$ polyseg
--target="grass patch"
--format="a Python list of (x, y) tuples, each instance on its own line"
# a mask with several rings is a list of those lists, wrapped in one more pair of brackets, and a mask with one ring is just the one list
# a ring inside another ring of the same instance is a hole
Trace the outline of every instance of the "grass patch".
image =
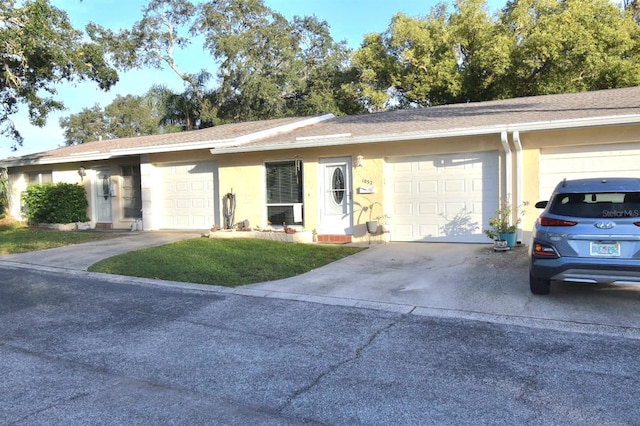
[(32, 251), (58, 247), (90, 241), (110, 238), (114, 235), (97, 233), (85, 231), (63, 231), (35, 228), (31, 228), (25, 225), (18, 223), (10, 223), (4, 222), (0, 224), (0, 255), (29, 252)]
[(159, 279), (234, 287), (253, 283), (269, 281), (295, 276), (364, 250), (356, 247), (295, 244), (263, 240), (244, 239), (230, 240), (200, 238), (187, 240), (152, 248), (144, 249), (106, 259), (91, 266), (89, 271)]

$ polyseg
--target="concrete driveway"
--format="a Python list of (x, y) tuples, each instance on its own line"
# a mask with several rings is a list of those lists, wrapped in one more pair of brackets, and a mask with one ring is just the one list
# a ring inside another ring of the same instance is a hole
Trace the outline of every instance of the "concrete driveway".
[(523, 246), (509, 252), (494, 252), (490, 245), (475, 244), (419, 243), (390, 243), (375, 246), (366, 251), (294, 278), (248, 286), (251, 290), (260, 290), (277, 297), (279, 293), (320, 296), (329, 301), (333, 298), (344, 301), (377, 302), (410, 308), (415, 306), (414, 313), (531, 325), (549, 328), (580, 330), (586, 328), (607, 333), (640, 333), (640, 288), (633, 286), (594, 286), (564, 283), (553, 283), (550, 296), (536, 296), (529, 292), (527, 248)]
[[(235, 288), (207, 286), (210, 291), (308, 301), (335, 305), (356, 306), (425, 315), (454, 317), (549, 328), (597, 331), (618, 334), (640, 334), (640, 287), (593, 286), (561, 283), (553, 284), (550, 296), (534, 296), (529, 291), (526, 247), (519, 247), (509, 252), (494, 252), (489, 244), (407, 243), (374, 244), (370, 249), (296, 277)], [(87, 274), (88, 266), (104, 258), (124, 252), (200, 236), (196, 233), (145, 232), (128, 234), (118, 238), (23, 254), (0, 256), (0, 265), (41, 269), (52, 268)], [(182, 286), (203, 289), (200, 285), (112, 276), (112, 279), (141, 282), (156, 285)]]

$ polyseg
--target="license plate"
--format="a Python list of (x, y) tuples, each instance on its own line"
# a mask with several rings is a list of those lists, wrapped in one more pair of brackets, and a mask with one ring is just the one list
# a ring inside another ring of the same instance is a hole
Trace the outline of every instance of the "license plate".
[(617, 242), (609, 242), (605, 243), (601, 242), (590, 242), (590, 252), (591, 256), (604, 256), (615, 257), (620, 256), (620, 244)]

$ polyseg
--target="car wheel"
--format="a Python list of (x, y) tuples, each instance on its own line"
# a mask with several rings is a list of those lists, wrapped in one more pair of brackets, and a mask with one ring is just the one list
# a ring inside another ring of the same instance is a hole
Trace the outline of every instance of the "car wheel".
[(544, 279), (535, 277), (530, 274), (529, 278), (530, 280), (530, 290), (533, 294), (540, 295), (544, 295), (549, 294), (550, 290), (550, 285), (551, 283), (549, 279)]

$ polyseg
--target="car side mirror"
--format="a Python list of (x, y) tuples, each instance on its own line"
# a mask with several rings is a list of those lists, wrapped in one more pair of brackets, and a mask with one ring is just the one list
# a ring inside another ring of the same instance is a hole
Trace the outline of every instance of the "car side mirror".
[(546, 208), (548, 201), (539, 201), (535, 203), (535, 208), (542, 209)]

